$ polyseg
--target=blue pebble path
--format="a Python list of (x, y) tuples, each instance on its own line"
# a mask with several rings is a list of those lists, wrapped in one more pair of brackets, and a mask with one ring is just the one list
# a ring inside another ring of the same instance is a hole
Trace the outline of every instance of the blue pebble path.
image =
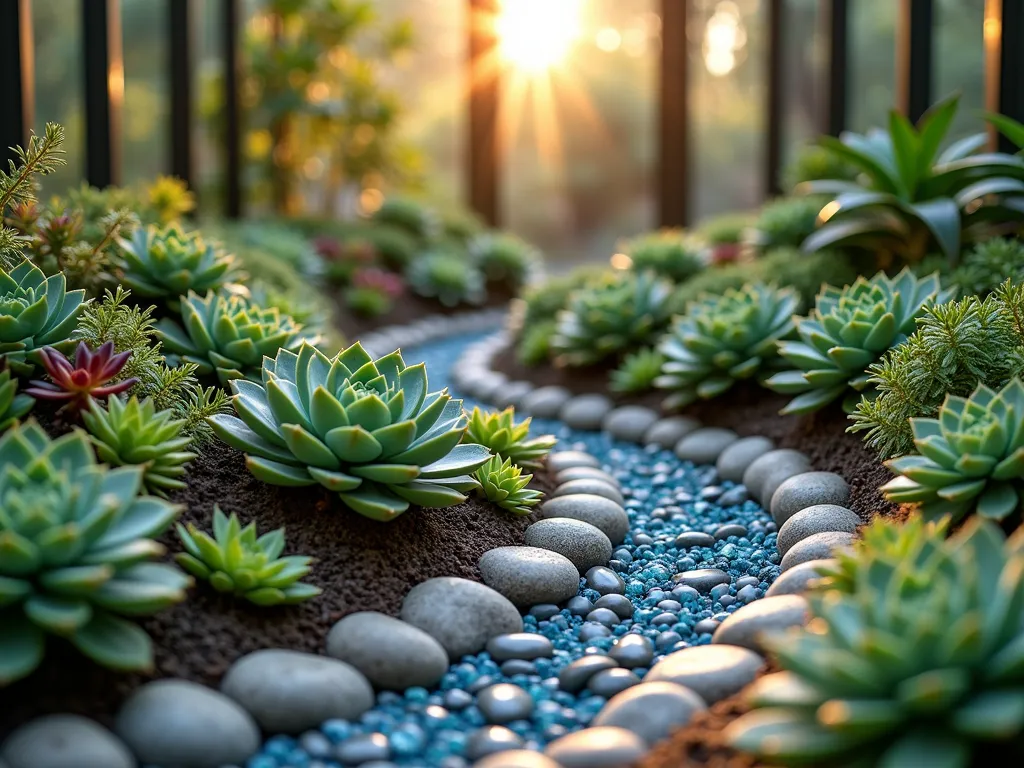
[[(500, 665), (484, 651), (452, 665), (435, 690), (419, 688), (377, 694), (376, 706), (355, 722), (335, 720), (298, 737), (272, 736), (244, 768), (346, 768), (336, 759), (338, 746), (354, 737), (378, 734), (373, 740), (386, 761), (371, 763), (376, 768), (392, 765), (420, 768), (467, 768), (474, 762), (464, 757), (470, 735), (488, 723), (475, 701), (475, 693), (494, 683), (509, 683), (527, 691), (534, 703), (532, 718), (504, 724), (524, 742), (520, 748), (542, 750), (550, 741), (587, 726), (608, 700), (584, 690), (578, 696), (558, 689), (558, 671), (584, 656), (607, 653), (616, 639), (628, 633), (640, 633), (655, 644), (654, 664), (670, 652), (710, 643), (715, 626), (748, 601), (762, 597), (780, 572), (775, 525), (770, 515), (752, 500), (723, 508), (715, 502), (735, 484), (718, 480), (715, 468), (681, 461), (671, 451), (617, 441), (602, 433), (573, 430), (557, 420), (533, 419), (533, 434), (554, 434), (558, 439), (556, 450), (582, 450), (594, 455), (621, 484), (632, 529), (609, 565), (625, 580), (625, 594), (634, 605), (633, 617), (612, 625), (605, 636), (580, 641), (584, 618), (565, 609), (543, 620), (532, 614), (524, 617), (524, 631), (545, 636), (554, 644), (554, 657), (533, 660), (534, 674), (503, 674)], [(406, 360), (426, 362), (432, 391), (450, 385), (449, 368), (466, 346), (484, 337), (475, 334), (455, 336), (403, 351)], [(728, 573), (730, 581), (704, 594), (671, 581), (675, 574), (697, 568), (717, 568)], [(713, 536), (726, 525), (743, 527), (745, 535), (718, 536), (712, 545), (679, 550), (674, 541), (681, 533), (696, 532)], [(596, 603), (600, 595), (581, 581), (580, 596)], [(633, 672), (642, 679), (648, 668), (635, 668)], [(476, 403), (466, 398), (467, 409)]]

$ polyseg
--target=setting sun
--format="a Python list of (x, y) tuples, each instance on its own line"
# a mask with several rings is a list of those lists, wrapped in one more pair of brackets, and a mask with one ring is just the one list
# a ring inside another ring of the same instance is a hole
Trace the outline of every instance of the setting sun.
[(581, 0), (506, 0), (495, 22), (501, 58), (515, 68), (527, 73), (539, 74), (562, 63), (580, 34)]

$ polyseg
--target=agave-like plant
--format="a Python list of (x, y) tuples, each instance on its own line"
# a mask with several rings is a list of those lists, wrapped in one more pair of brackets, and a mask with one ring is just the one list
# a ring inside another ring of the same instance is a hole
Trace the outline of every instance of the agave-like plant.
[(43, 366), (51, 377), (51, 382), (33, 380), (26, 393), (39, 399), (65, 403), (64, 407), (74, 412), (91, 404), (95, 398), (104, 398), (126, 391), (139, 382), (135, 377), (111, 382), (122, 370), (132, 354), (131, 349), (115, 354), (113, 341), (108, 341), (92, 351), (85, 342), (80, 342), (76, 350), (73, 365), (62, 353), (51, 347), (44, 347), (39, 352)]
[(176, 222), (162, 228), (151, 226), (137, 229), (130, 240), (122, 238), (119, 242), (121, 255), (117, 263), (122, 272), (122, 282), (139, 296), (169, 299), (172, 304), (191, 291), (202, 293), (220, 288), (231, 282), (236, 276), (236, 258), (204, 240), (198, 232), (187, 232)]
[(557, 353), (556, 363), (571, 366), (583, 366), (596, 363), (607, 357), (650, 342), (666, 325), (670, 315), (669, 301), (672, 291), (672, 284), (650, 272), (635, 274), (630, 272), (613, 276), (596, 285), (581, 289), (570, 297), (567, 308), (559, 313), (557, 331), (551, 342), (552, 349)]
[(624, 357), (622, 363), (609, 376), (609, 389), (614, 392), (621, 393), (637, 393), (649, 391), (654, 388), (654, 382), (658, 377), (665, 362), (665, 358), (657, 348), (642, 348)]
[(526, 284), (539, 263), (539, 254), (535, 248), (521, 239), (511, 234), (488, 232), (474, 237), (468, 244), (468, 252), (472, 260), (483, 273), (487, 282), (501, 283), (514, 290)]
[(34, 420), (10, 428), (0, 439), (0, 686), (31, 673), (43, 659), (47, 632), (66, 639), (95, 662), (118, 669), (148, 669), (152, 663), (152, 641), (140, 627), (125, 618), (151, 614), (183, 599), (190, 579), (172, 566), (153, 562), (165, 549), (153, 539), (167, 530), (180, 508), (151, 496), (139, 496), (143, 474), (141, 466), (109, 469), (97, 463), (85, 433), (78, 430), (52, 441)]
[(242, 527), (236, 515), (226, 516), (215, 504), (212, 537), (191, 523), (187, 527), (177, 524), (176, 529), (185, 551), (176, 555), (175, 560), (184, 569), (195, 577), (207, 581), (219, 592), (232, 593), (260, 606), (270, 606), (303, 602), (322, 593), (321, 588), (299, 581), (310, 572), (311, 557), (302, 556), (281, 557), (285, 544), (284, 527), (257, 537), (255, 522)]
[(848, 412), (852, 411), (861, 393), (869, 387), (872, 375), (867, 369), (887, 351), (903, 343), (914, 330), (916, 320), (930, 304), (944, 302), (952, 298), (955, 289), (941, 290), (938, 274), (917, 278), (907, 267), (891, 279), (881, 272), (869, 279), (860, 277), (851, 285), (841, 289), (826, 285), (816, 299), (816, 305), (810, 316), (795, 320), (800, 341), (782, 341), (779, 346), (780, 354), (796, 369), (779, 372), (765, 383), (768, 387), (780, 393), (798, 395), (781, 412), (787, 414), (803, 414), (817, 410), (846, 394), (844, 406)]
[[(755, 709), (730, 724), (723, 735), (734, 748), (753, 753), (774, 764), (827, 766), (838, 768), (860, 766), (964, 768), (987, 764), (993, 755), (1020, 757), (1024, 731), (1024, 528), (1007, 541), (996, 524), (976, 518), (947, 540), (940, 528), (875, 521), (852, 556), (843, 554), (842, 579), (810, 595), (812, 619), (807, 626), (766, 640), (783, 671), (763, 677), (747, 689), (746, 696)], [(878, 547), (872, 529), (880, 526), (892, 528)]]
[(0, 432), (2, 432), (31, 410), (35, 401), (31, 396), (18, 392), (18, 380), (11, 377), (11, 371), (7, 368), (4, 360), (0, 357)]
[(461, 401), (451, 399), (446, 390), (428, 393), (425, 365), (406, 366), (398, 350), (375, 361), (357, 342), (330, 360), (310, 344), (303, 344), (297, 353), (283, 348), (262, 366), (262, 384), (241, 380), (233, 381), (235, 416), (219, 415), (209, 419), (215, 433), (229, 445), (247, 453), (247, 466), (258, 479), (271, 484), (290, 486), (323, 485), (356, 512), (380, 521), (389, 521), (415, 504), (425, 507), (446, 507), (465, 501), (465, 493), (478, 487), (471, 473), (491, 456), (487, 449), (477, 444), (459, 444), (467, 426)]
[(510, 459), (495, 455), (476, 471), (476, 478), (480, 484), (479, 493), (489, 500), (518, 516), (528, 515), (539, 502), (544, 493), (527, 487), (532, 478), (532, 474), (523, 475), (520, 467), (512, 463)]
[(1024, 498), (1024, 385), (1016, 377), (998, 392), (980, 384), (969, 397), (947, 396), (936, 418), (910, 418), (917, 453), (884, 462), (898, 477), (882, 486), (882, 493), (891, 501), (917, 503), (927, 518), (950, 517), (956, 521), (972, 511), (988, 519), (1000, 520), (1020, 511)]
[(511, 406), (500, 412), (483, 410), (475, 406), (470, 416), (464, 442), (480, 444), (493, 453), (505, 458), (522, 467), (535, 469), (540, 467), (540, 461), (555, 446), (557, 439), (552, 435), (544, 435), (529, 439), (529, 431), (532, 418), (527, 418), (516, 424), (514, 407)]
[(963, 237), (985, 234), (989, 221), (1018, 220), (1021, 213), (1001, 203), (1000, 196), (1024, 193), (1024, 159), (1001, 153), (974, 154), (989, 140), (984, 132), (954, 142), (940, 152), (957, 110), (959, 96), (953, 96), (929, 108), (915, 127), (897, 111), (891, 111), (888, 131), (874, 130), (864, 135), (846, 132), (838, 139), (824, 136), (819, 142), (838, 159), (855, 167), (860, 173), (855, 182), (843, 179), (823, 179), (800, 184), (797, 191), (837, 195), (821, 210), (819, 229), (805, 240), (802, 247), (808, 252), (843, 246), (860, 246), (881, 254), (892, 254), (906, 261), (919, 261), (936, 247), (954, 265), (959, 257)]
[(62, 352), (68, 352), (74, 345), (70, 338), (86, 303), (84, 290), (66, 291), (66, 277), (60, 272), (48, 278), (38, 267), (25, 259), (9, 272), (0, 269), (0, 357), (6, 359), (13, 372), (21, 375), (30, 373), (36, 361), (37, 350), (44, 346), (51, 346)]
[(187, 487), (182, 479), (186, 465), (198, 455), (190, 450), (191, 438), (181, 434), (186, 420), (174, 418), (171, 410), (158, 411), (150, 398), (140, 401), (134, 396), (125, 403), (118, 398), (109, 398), (107, 410), (94, 401), (90, 410), (83, 412), (82, 417), (100, 460), (114, 466), (140, 465), (144, 472), (143, 481), (149, 492), (162, 496), (169, 491)]
[(699, 301), (690, 303), (685, 314), (677, 319), (672, 329), (661, 342), (659, 349), (665, 359), (660, 376), (654, 381), (656, 387), (672, 391), (665, 401), (665, 407), (671, 409), (683, 407), (697, 400), (717, 397), (729, 389), (739, 380), (765, 374), (767, 368), (777, 364), (777, 343), (791, 334), (794, 327), (793, 317), (800, 299), (792, 289), (754, 282), (738, 290), (729, 288), (719, 296), (706, 295)]
[(173, 363), (179, 360), (195, 364), (199, 375), (216, 374), (222, 384), (234, 379), (247, 378), (258, 380), (263, 359), (274, 356), (279, 349), (295, 349), (304, 341), (315, 344), (319, 337), (303, 334), (303, 326), (276, 308), (262, 308), (244, 297), (219, 295), (212, 292), (203, 297), (190, 292), (181, 307), (184, 328), (166, 318), (157, 325), (156, 333)]

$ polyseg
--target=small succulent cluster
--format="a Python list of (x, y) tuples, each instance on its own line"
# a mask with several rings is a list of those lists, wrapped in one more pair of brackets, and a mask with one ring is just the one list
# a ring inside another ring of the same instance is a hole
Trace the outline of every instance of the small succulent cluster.
[(125, 239), (120, 242), (121, 254), (118, 264), (122, 273), (122, 282), (138, 295), (162, 299), (173, 307), (179, 298), (191, 292), (204, 293), (222, 288), (235, 277), (235, 259), (204, 240), (199, 233), (184, 231), (179, 224), (171, 224), (163, 228), (152, 226), (137, 229), (130, 240)]
[(33, 354), (46, 345), (63, 352), (69, 351), (73, 344), (70, 338), (85, 304), (84, 290), (67, 291), (65, 277), (61, 272), (47, 278), (40, 269), (27, 260), (23, 260), (9, 272), (0, 269), (0, 357), (6, 359), (13, 372), (19, 374), (30, 373), (35, 362)]
[(133, 353), (129, 350), (115, 354), (113, 342), (108, 341), (93, 351), (83, 342), (78, 343), (73, 364), (61, 353), (51, 347), (44, 347), (39, 352), (42, 364), (52, 381), (33, 380), (25, 393), (39, 399), (64, 403), (64, 407), (74, 413), (86, 408), (97, 398), (104, 398), (127, 391), (139, 381), (136, 377), (114, 381)]
[(117, 397), (111, 397), (105, 410), (95, 401), (89, 410), (82, 412), (82, 418), (100, 460), (112, 466), (138, 466), (143, 468), (143, 482), (150, 493), (163, 496), (170, 491), (187, 487), (182, 478), (186, 465), (198, 455), (189, 449), (192, 439), (183, 433), (185, 419), (176, 419), (170, 410), (157, 410), (149, 397), (140, 402), (135, 396), (124, 403)]
[(569, 366), (583, 366), (592, 364), (636, 346), (647, 344), (663, 329), (669, 318), (669, 300), (672, 290), (672, 284), (650, 272), (636, 274), (629, 272), (610, 277), (598, 284), (583, 288), (570, 296), (567, 308), (559, 313), (557, 331), (551, 342), (558, 363)]
[(845, 288), (826, 286), (816, 299), (816, 305), (810, 316), (795, 320), (800, 341), (785, 341), (779, 344), (780, 354), (795, 368), (775, 374), (766, 385), (780, 393), (797, 395), (781, 412), (788, 414), (802, 414), (815, 411), (847, 394), (844, 405), (848, 412), (853, 409), (860, 393), (868, 389), (872, 377), (868, 370), (886, 351), (903, 343), (914, 329), (916, 320), (931, 303), (947, 301), (952, 292), (940, 290), (938, 274), (917, 278), (907, 267), (892, 279), (880, 272), (870, 279), (860, 278)]
[(381, 205), (374, 213), (372, 218), (374, 222), (392, 226), (400, 230), (422, 242), (431, 242), (437, 239), (441, 233), (441, 219), (432, 209), (416, 201), (404, 198), (390, 197), (383, 201)]
[(491, 456), (484, 446), (460, 443), (467, 425), (460, 400), (452, 400), (446, 391), (428, 393), (425, 365), (407, 366), (398, 351), (375, 360), (357, 343), (330, 359), (305, 342), (296, 353), (282, 347), (273, 359), (264, 360), (261, 384), (240, 379), (233, 381), (235, 416), (220, 415), (210, 418), (215, 433), (228, 444), (246, 453), (249, 470), (259, 479), (270, 484), (289, 486), (323, 485), (351, 509), (373, 519), (387, 522), (408, 509), (412, 503), (425, 507), (446, 507), (462, 502), (478, 484), (471, 474)]
[(530, 417), (517, 424), (515, 420), (515, 408), (511, 406), (500, 412), (488, 411), (475, 407), (470, 415), (464, 441), (481, 445), (496, 455), (509, 459), (516, 465), (526, 468), (538, 468), (542, 458), (548, 454), (557, 442), (552, 434), (529, 439)]
[(375, 267), (359, 268), (352, 274), (349, 287), (345, 293), (345, 303), (354, 313), (369, 317), (376, 317), (389, 313), (393, 307), (394, 300), (403, 294), (405, 288), (403, 280), (399, 275)]
[(530, 474), (522, 475), (522, 469), (508, 458), (502, 459), (501, 455), (494, 455), (477, 470), (475, 476), (480, 485), (479, 493), (490, 501), (518, 516), (528, 515), (539, 502), (544, 493), (527, 487), (533, 476)]
[(275, 307), (263, 308), (240, 296), (209, 293), (204, 297), (190, 292), (181, 307), (184, 329), (166, 318), (157, 325), (157, 335), (166, 350), (186, 362), (194, 364), (199, 375), (216, 374), (221, 383), (242, 378), (258, 379), (264, 356), (272, 356), (280, 349), (295, 349), (304, 341), (316, 343), (318, 339), (305, 336), (301, 325)]
[(611, 372), (609, 379), (609, 387), (612, 391), (625, 394), (646, 392), (654, 388), (656, 379), (661, 373), (665, 358), (657, 348), (644, 348), (625, 356), (619, 366)]
[(674, 282), (684, 282), (704, 269), (704, 261), (701, 246), (697, 239), (678, 229), (666, 229), (645, 234), (620, 244), (620, 251), (630, 258), (632, 270), (639, 272), (651, 271)]
[(805, 239), (815, 231), (818, 215), (827, 200), (819, 196), (799, 196), (801, 197), (780, 198), (769, 203), (764, 206), (750, 231), (749, 241), (760, 248), (765, 249), (780, 247), (799, 248)]
[(678, 318), (658, 347), (665, 360), (661, 374), (654, 381), (656, 387), (671, 391), (665, 402), (666, 409), (681, 408), (697, 400), (717, 397), (732, 387), (736, 381), (765, 374), (768, 367), (776, 363), (778, 342), (791, 334), (798, 297), (794, 291), (760, 283), (746, 285), (741, 290), (729, 289), (719, 296), (705, 296), (701, 301), (690, 304), (685, 314)]
[(445, 250), (436, 250), (419, 254), (409, 265), (406, 270), (406, 278), (411, 289), (419, 295), (437, 300), (445, 306), (454, 307), (463, 304), (481, 305), (487, 297), (484, 275), (461, 254)]
[(97, 463), (88, 439), (78, 430), (52, 441), (33, 420), (11, 428), (0, 437), (0, 671), (0, 686), (25, 676), (38, 666), (44, 655), (46, 633), (62, 637), (95, 662), (118, 669), (147, 669), (152, 663), (151, 641), (144, 631), (123, 616), (149, 615), (183, 599), (190, 579), (171, 566), (150, 561), (163, 554), (163, 547), (153, 539), (165, 531), (179, 512), (178, 507), (150, 496), (139, 496), (143, 474), (142, 467), (125, 467), (109, 470)]
[(226, 516), (215, 504), (212, 537), (192, 524), (185, 526), (177, 524), (176, 528), (185, 551), (175, 556), (176, 562), (195, 578), (208, 582), (217, 591), (236, 595), (260, 606), (291, 605), (313, 598), (323, 592), (320, 588), (299, 581), (310, 572), (311, 558), (303, 556), (281, 556), (285, 543), (284, 528), (257, 537), (255, 522), (242, 527), (236, 515)]
[(807, 626), (767, 640), (783, 671), (761, 678), (746, 691), (755, 709), (732, 723), (724, 733), (729, 744), (776, 764), (847, 766), (944, 766), (959, 768), (988, 763), (984, 756), (1019, 754), (1024, 734), (1024, 666), (1021, 662), (1024, 617), (1024, 536), (1019, 531), (1008, 542), (995, 524), (975, 518), (947, 541), (942, 528), (911, 520), (905, 526), (877, 520), (865, 530), (863, 540), (852, 554), (840, 554), (840, 565), (810, 600), (813, 618)]
[(29, 395), (22, 393), (18, 393), (18, 380), (11, 377), (11, 372), (6, 366), (4, 360), (0, 357), (0, 432), (2, 432), (31, 410), (34, 404), (34, 399)]
[(936, 418), (914, 418), (910, 420), (917, 453), (890, 460), (885, 464), (899, 476), (880, 488), (890, 501), (919, 503), (922, 514), (931, 519), (947, 516), (957, 520), (972, 512), (989, 519), (1000, 520), (1020, 511), (1024, 497), (1024, 384), (1016, 377), (998, 392), (980, 384), (968, 398), (947, 396)]
[(539, 262), (539, 255), (536, 249), (518, 237), (505, 233), (488, 232), (478, 235), (469, 241), (467, 248), (470, 259), (482, 272), (487, 283), (500, 283), (514, 290), (526, 284)]

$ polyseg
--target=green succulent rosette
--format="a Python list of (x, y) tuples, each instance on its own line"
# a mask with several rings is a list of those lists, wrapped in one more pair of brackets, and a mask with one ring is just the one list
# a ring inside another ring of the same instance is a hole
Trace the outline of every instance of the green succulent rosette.
[(77, 325), (78, 318), (86, 305), (84, 290), (67, 291), (65, 277), (61, 272), (47, 278), (43, 272), (28, 260), (24, 260), (8, 273), (0, 269), (0, 358), (5, 359), (16, 374), (29, 374), (35, 365), (29, 354), (48, 345), (66, 354), (74, 345), (70, 338)]
[(142, 467), (107, 468), (97, 463), (86, 435), (80, 429), (52, 441), (33, 420), (9, 429), (0, 439), (0, 686), (29, 674), (43, 661), (47, 633), (64, 638), (89, 658), (105, 666), (126, 670), (148, 669), (152, 663), (152, 644), (146, 633), (127, 618), (152, 614), (184, 599), (190, 579), (172, 566), (151, 562), (165, 551), (154, 538), (164, 532), (178, 515), (179, 507), (140, 493), (143, 475)]
[(596, 363), (607, 357), (651, 342), (667, 323), (670, 315), (669, 300), (672, 290), (672, 284), (650, 272), (622, 273), (593, 286), (586, 287), (571, 295), (566, 309), (558, 313), (556, 333), (551, 342), (552, 349), (557, 353), (556, 361), (567, 366), (584, 366)]
[(156, 326), (156, 333), (173, 363), (182, 360), (196, 364), (199, 375), (216, 374), (222, 384), (241, 378), (258, 380), (264, 357), (273, 357), (279, 349), (296, 349), (303, 342), (318, 343), (319, 337), (304, 334), (301, 325), (275, 307), (265, 309), (238, 295), (227, 296), (211, 293), (203, 297), (190, 292), (181, 306), (183, 327), (166, 318)]
[(765, 383), (776, 392), (798, 395), (781, 412), (785, 414), (803, 414), (817, 410), (845, 395), (844, 408), (852, 412), (860, 394), (870, 387), (872, 374), (868, 370), (885, 352), (903, 343), (915, 329), (917, 319), (930, 304), (948, 301), (954, 292), (941, 289), (938, 273), (919, 278), (906, 268), (891, 279), (881, 271), (869, 279), (860, 277), (844, 289), (826, 285), (816, 299), (816, 305), (809, 317), (795, 320), (800, 341), (784, 341), (779, 344), (779, 352), (795, 369), (779, 372)]
[(936, 418), (910, 418), (917, 453), (884, 462), (898, 476), (881, 487), (883, 495), (890, 501), (919, 504), (923, 515), (932, 520), (946, 516), (957, 520), (972, 512), (992, 520), (1001, 520), (1020, 512), (1024, 498), (1024, 386), (1019, 379), (1014, 379), (998, 392), (980, 384), (969, 397), (947, 396)]
[(496, 455), (510, 459), (513, 463), (525, 468), (539, 469), (541, 461), (557, 443), (557, 439), (552, 434), (529, 438), (529, 432), (532, 419), (528, 417), (521, 422), (515, 423), (515, 408), (511, 406), (500, 412), (483, 410), (477, 407), (469, 414), (468, 427), (463, 439), (468, 443), (475, 443), (483, 446)]
[(666, 409), (681, 408), (699, 399), (711, 399), (724, 393), (738, 381), (764, 373), (767, 367), (776, 363), (778, 342), (791, 334), (794, 328), (793, 315), (799, 305), (799, 296), (791, 289), (757, 283), (745, 285), (739, 290), (729, 288), (719, 296), (705, 295), (702, 299), (689, 305), (685, 314), (679, 317), (658, 348), (665, 359), (661, 374), (654, 381), (656, 387), (672, 391), (665, 401)]
[(524, 516), (530, 514), (543, 496), (542, 492), (527, 487), (533, 476), (532, 474), (522, 475), (522, 469), (507, 458), (503, 460), (501, 456), (495, 455), (476, 471), (476, 477), (480, 484), (480, 494), (500, 507), (518, 516)]
[[(942, 528), (911, 521), (907, 526), (879, 520), (866, 529), (864, 542), (851, 554), (841, 554), (841, 580), (825, 581), (809, 596), (811, 619), (807, 626), (765, 640), (782, 671), (758, 679), (744, 694), (754, 709), (729, 725), (723, 734), (730, 745), (775, 765), (798, 766), (913, 768), (949, 768), (1016, 763), (1024, 751), (1024, 535), (1019, 531), (1008, 541), (995, 523), (975, 517), (947, 541)], [(874, 530), (882, 526), (895, 529), (879, 537)]]
[(274, 485), (306, 486), (318, 483), (338, 495), (349, 508), (374, 520), (390, 521), (414, 504), (425, 507), (446, 507), (459, 503), (478, 485), (471, 473), (491, 457), (486, 448), (475, 444), (459, 444), (467, 427), (461, 401), (451, 399), (446, 390), (429, 393), (425, 365), (407, 366), (398, 351), (375, 360), (357, 343), (331, 359), (306, 343), (296, 353), (283, 348), (263, 365), (261, 383), (233, 380), (235, 416), (219, 415), (209, 419), (215, 433), (230, 446), (247, 453), (247, 466), (258, 479)]
[(234, 256), (226, 253), (203, 239), (199, 232), (187, 232), (177, 223), (161, 228), (152, 225), (135, 230), (131, 239), (121, 239), (119, 243), (121, 254), (118, 263), (122, 273), (121, 281), (139, 296), (168, 299), (172, 304), (192, 290), (199, 293), (220, 289), (236, 277), (236, 264)]
[(436, 299), (445, 306), (453, 307), (463, 304), (479, 305), (486, 301), (487, 293), (484, 275), (476, 265), (457, 253), (440, 250), (418, 254), (406, 269), (406, 280), (414, 292), (424, 297)]

